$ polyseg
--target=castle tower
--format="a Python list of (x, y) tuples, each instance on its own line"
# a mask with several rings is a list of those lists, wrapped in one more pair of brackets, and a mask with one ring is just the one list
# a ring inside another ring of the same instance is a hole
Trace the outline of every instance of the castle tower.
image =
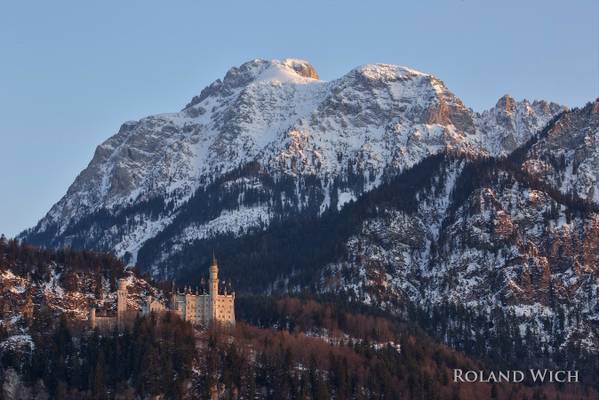
[(119, 279), (117, 294), (117, 321), (121, 322), (124, 317), (127, 310), (127, 283), (126, 279)]
[(218, 266), (217, 261), (214, 255), (213, 254), (212, 261), (210, 267), (210, 283), (209, 292), (211, 296), (217, 296), (218, 294)]
[(213, 253), (212, 261), (210, 267), (210, 280), (209, 284), (210, 304), (211, 319), (214, 320), (216, 319), (217, 308), (218, 286), (218, 266), (217, 261)]

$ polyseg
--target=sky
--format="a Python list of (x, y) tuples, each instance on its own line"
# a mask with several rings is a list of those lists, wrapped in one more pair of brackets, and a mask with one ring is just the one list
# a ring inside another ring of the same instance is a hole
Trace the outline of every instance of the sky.
[(333, 80), (359, 65), (369, 63), (390, 63), (408, 66), (437, 76), (468, 106), (478, 111), (493, 106), (499, 97), (507, 93), (518, 99), (544, 99), (575, 107), (599, 96), (599, 3), (595, 0), (566, 2), (547, 0), (485, 2), (469, 0), (421, 1), (239, 1), (111, 1), (92, 2), (62, 1), (0, 1), (0, 220), (0, 232), (10, 237), (33, 225), (64, 195), (70, 184), (91, 159), (96, 146), (117, 132), (122, 122), (153, 114), (177, 111), (214, 79), (222, 78), (228, 69), (255, 58), (278, 59), (289, 57), (310, 60), (323, 80)]

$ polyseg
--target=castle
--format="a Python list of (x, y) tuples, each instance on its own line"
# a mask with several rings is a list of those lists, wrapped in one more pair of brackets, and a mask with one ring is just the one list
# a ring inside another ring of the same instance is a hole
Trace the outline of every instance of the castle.
[(227, 293), (226, 286), (219, 290), (218, 269), (218, 265), (216, 259), (213, 255), (210, 267), (209, 288), (208, 293), (199, 293), (199, 291), (193, 293), (189, 287), (182, 293), (173, 290), (170, 303), (172, 311), (179, 315), (181, 318), (194, 324), (206, 324), (211, 321), (218, 321), (222, 323), (235, 324), (235, 319), (234, 306), (235, 296), (235, 292)]
[(235, 293), (219, 285), (218, 274), (218, 265), (216, 259), (213, 255), (209, 271), (208, 293), (204, 290), (200, 291), (196, 289), (194, 294), (189, 286), (181, 292), (173, 288), (170, 300), (170, 304), (166, 306), (161, 302), (151, 296), (147, 296), (142, 306), (141, 312), (128, 309), (127, 304), (128, 292), (126, 279), (119, 279), (117, 294), (117, 305), (116, 316), (96, 315), (95, 307), (90, 308), (89, 321), (92, 328), (107, 329), (112, 329), (116, 326), (122, 328), (133, 321), (138, 314), (145, 315), (153, 313), (173, 312), (184, 320), (196, 325), (206, 325), (212, 321), (229, 324), (235, 324), (235, 313), (234, 309)]

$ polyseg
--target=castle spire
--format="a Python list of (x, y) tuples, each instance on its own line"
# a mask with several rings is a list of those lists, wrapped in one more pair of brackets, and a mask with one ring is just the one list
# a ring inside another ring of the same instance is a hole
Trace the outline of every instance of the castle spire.
[(213, 249), (212, 256), (211, 266), (216, 266), (218, 265), (217, 262), (214, 251)]

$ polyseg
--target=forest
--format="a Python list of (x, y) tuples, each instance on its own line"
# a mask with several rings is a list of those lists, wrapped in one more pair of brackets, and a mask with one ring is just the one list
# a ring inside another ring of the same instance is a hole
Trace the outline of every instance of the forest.
[[(209, 399), (214, 392), (222, 399), (427, 399), (565, 399), (596, 398), (597, 392), (590, 388), (547, 385), (540, 387), (505, 384), (454, 384), (451, 370), (486, 368), (484, 364), (433, 340), (421, 330), (378, 316), (340, 310), (334, 305), (306, 299), (257, 297), (247, 300), (240, 310), (247, 322), (240, 322), (234, 327), (213, 325), (205, 329), (198, 329), (170, 314), (138, 318), (129, 330), (102, 332), (82, 328), (64, 318), (56, 320), (43, 315), (30, 328), (36, 348), (28, 358), (17, 358), (5, 353), (0, 361), (0, 372), (15, 369), (21, 373), (35, 396), (44, 393), (55, 399), (133, 399), (157, 396), (167, 399)], [(248, 321), (260, 321), (257, 326)]]
[[(405, 309), (399, 317), (392, 317), (382, 311), (335, 296), (316, 297), (306, 294), (301, 297), (250, 295), (240, 295), (236, 304), (238, 323), (233, 327), (215, 325), (204, 329), (196, 329), (171, 313), (137, 318), (128, 329), (108, 331), (91, 330), (87, 324), (71, 319), (68, 314), (57, 314), (40, 303), (35, 304), (35, 317), (24, 326), (33, 344), (29, 350), (2, 347), (0, 354), (0, 388), (14, 371), (19, 375), (32, 396), (43, 395), (58, 399), (132, 399), (159, 396), (169, 399), (208, 399), (214, 391), (223, 399), (475, 399), (486, 398), (509, 399), (565, 399), (592, 398), (598, 394), (592, 385), (529, 387), (521, 385), (456, 384), (451, 381), (453, 368), (468, 369), (507, 365), (517, 359), (527, 363), (536, 356), (527, 352), (528, 338), (521, 339), (507, 323), (509, 316), (497, 317), (502, 323), (494, 329), (480, 330), (485, 321), (463, 309), (449, 305), (429, 310)], [(124, 265), (114, 257), (100, 253), (69, 250), (45, 250), (3, 239), (0, 243), (0, 265), (19, 275), (42, 280), (58, 264), (62, 265), (63, 285), (69, 285), (69, 274), (99, 276), (112, 283), (123, 274)], [(583, 370), (582, 376), (591, 376), (597, 362), (589, 359), (586, 364), (567, 365)], [(10, 332), (0, 331), (0, 341), (6, 340)], [(451, 347), (440, 343), (449, 338)], [(486, 352), (490, 347), (502, 351)]]

